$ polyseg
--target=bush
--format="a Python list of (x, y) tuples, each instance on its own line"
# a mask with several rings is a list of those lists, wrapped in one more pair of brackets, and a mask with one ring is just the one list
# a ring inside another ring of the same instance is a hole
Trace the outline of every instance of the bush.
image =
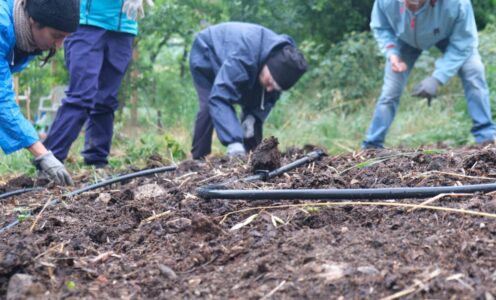
[(311, 69), (306, 77), (307, 85), (307, 90), (318, 91), (315, 96), (318, 107), (326, 107), (330, 105), (341, 107), (347, 111), (354, 111), (353, 107), (361, 104), (354, 100), (364, 99), (376, 94), (377, 89), (381, 86), (384, 63), (384, 58), (378, 51), (375, 40), (369, 32), (362, 33), (350, 33), (347, 38), (333, 47), (323, 56), (318, 54), (318, 47), (311, 43), (307, 43), (302, 46), (303, 50), (306, 52), (311, 64), (316, 66)]

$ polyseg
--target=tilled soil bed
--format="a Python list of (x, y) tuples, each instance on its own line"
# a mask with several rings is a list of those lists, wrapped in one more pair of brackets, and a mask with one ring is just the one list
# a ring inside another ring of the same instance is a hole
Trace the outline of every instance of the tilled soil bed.
[[(0, 226), (4, 227), (18, 218), (22, 222), (0, 234), (0, 298), (17, 299), (356, 299), (368, 298), (493, 299), (496, 295), (496, 193), (444, 195), (427, 199), (356, 200), (355, 204), (337, 204), (341, 201), (291, 200), (202, 199), (196, 193), (196, 188), (252, 175), (257, 168), (276, 168), (304, 156), (312, 147), (279, 153), (266, 147), (270, 153), (268, 160), (261, 151), (242, 158), (217, 157), (206, 161), (183, 161), (176, 171), (138, 178), (71, 197), (60, 197), (68, 191), (48, 185), (46, 189), (0, 200)], [(409, 149), (371, 150), (322, 158), (267, 181), (233, 182), (227, 187), (239, 189), (333, 189), (443, 186), (493, 183), (496, 177), (496, 147), (488, 146), (457, 149)], [(6, 191), (33, 186), (34, 182), (28, 178), (19, 178), (8, 182), (1, 188)], [(61, 200), (28, 218), (21, 208), (40, 208), (55, 197)], [(429, 205), (459, 211), (398, 206), (404, 203), (419, 204), (430, 199)], [(88, 184), (92, 177), (78, 177), (78, 187)], [(264, 145), (275, 142), (269, 138)], [(468, 211), (487, 214), (474, 215)]]

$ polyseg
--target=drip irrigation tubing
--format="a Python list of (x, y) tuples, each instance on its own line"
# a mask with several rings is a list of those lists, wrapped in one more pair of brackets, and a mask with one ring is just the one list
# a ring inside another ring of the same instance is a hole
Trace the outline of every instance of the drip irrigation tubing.
[[(124, 175), (113, 178), (100, 182), (90, 185), (65, 194), (61, 197), (72, 197), (81, 193), (92, 190), (115, 183), (120, 182), (138, 177), (141, 177), (163, 172), (175, 171), (178, 168), (175, 166), (166, 166), (157, 168), (144, 170), (137, 172)], [(0, 234), (12, 227), (20, 223), (19, 219), (11, 223), (0, 229)], [(61, 200), (55, 199), (50, 202), (47, 206), (53, 205), (59, 202)], [(38, 211), (42, 209), (39, 207), (32, 210), (29, 215)]]
[[(367, 199), (371, 200), (382, 199), (391, 199), (422, 198), (433, 197), (441, 194), (460, 193), (473, 193), (480, 192), (484, 193), (489, 192), (496, 191), (496, 183), (455, 186), (419, 187), (366, 188), (362, 189), (278, 189), (274, 190), (242, 189), (229, 189), (225, 186), (234, 181), (227, 181), (222, 183), (207, 185), (197, 188), (196, 192), (198, 196), (204, 199), (233, 199), (256, 200), (331, 200), (346, 200)], [(291, 163), (265, 175), (255, 175), (238, 181), (244, 181), (265, 180), (277, 176), (297, 167), (314, 160), (324, 154), (316, 151), (309, 154), (304, 158)]]
[(155, 173), (168, 172), (174, 171), (178, 168), (175, 166), (166, 166), (157, 168), (144, 170), (133, 173), (127, 174), (96, 183), (66, 194), (63, 196), (71, 197), (84, 192), (98, 188), (115, 183), (139, 177), (155, 174)]
[[(321, 150), (316, 150), (311, 152), (310, 152), (303, 157), (293, 162), (279, 168), (270, 172), (265, 171), (258, 171), (259, 173), (242, 179), (239, 181), (248, 182), (254, 181), (261, 180), (265, 181), (269, 179), (280, 175), (305, 164), (312, 162), (321, 158), (325, 153)], [(225, 185), (230, 182), (225, 182), (220, 185)]]
[(44, 190), (44, 188), (38, 187), (35, 187), (31, 188), (25, 188), (11, 191), (1, 194), (0, 195), (0, 200), (4, 200), (9, 197), (18, 195), (30, 192), (32, 192)]
[(266, 190), (252, 190), (226, 189), (220, 185), (205, 186), (197, 189), (197, 194), (204, 199), (234, 199), (257, 200), (292, 200), (296, 199), (303, 200), (344, 200), (367, 199), (371, 200), (378, 199), (391, 199), (422, 198), (433, 197), (439, 194), (489, 192), (496, 191), (496, 182), (489, 184), (482, 184), (458, 186), (418, 187), (392, 188), (379, 188), (375, 189), (371, 188), (361, 189), (288, 189)]
[(258, 171), (257, 170), (258, 174), (249, 176), (241, 179), (232, 180), (228, 180), (221, 183), (202, 186), (196, 189), (197, 194), (202, 198), (207, 199), (216, 198), (216, 195), (210, 196), (211, 191), (227, 191), (226, 185), (236, 182), (250, 182), (258, 180), (268, 181), (267, 180), (280, 175), (287, 172), (304, 165), (317, 160), (321, 158), (326, 155), (323, 150), (316, 150), (311, 152), (310, 152), (303, 157), (297, 160), (272, 171)]

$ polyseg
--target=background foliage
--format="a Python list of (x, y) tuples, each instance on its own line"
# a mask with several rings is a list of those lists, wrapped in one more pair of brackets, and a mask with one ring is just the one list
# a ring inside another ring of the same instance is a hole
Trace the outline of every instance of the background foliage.
[[(207, 0), (156, 0), (153, 8), (146, 7), (146, 17), (140, 21), (140, 32), (135, 41), (135, 57), (123, 83), (120, 93), (121, 107), (118, 111), (111, 163), (116, 168), (145, 164), (149, 156), (158, 153), (171, 160), (188, 158), (191, 133), (197, 107), (197, 100), (188, 69), (188, 53), (195, 33), (209, 25), (229, 20), (259, 23), (281, 33), (289, 34), (296, 40), (310, 63), (310, 70), (290, 92), (285, 93), (272, 113), (266, 126), (266, 135), (272, 134), (279, 138), (283, 148), (294, 145), (300, 147), (306, 143), (320, 144), (329, 148), (331, 152), (350, 151), (358, 149), (371, 117), (375, 100), (382, 84), (382, 70), (384, 62), (368, 29), (372, 1), (368, 0)], [(387, 141), (387, 146), (415, 146), (440, 142), (455, 146), (473, 142), (469, 132), (471, 124), (467, 114), (460, 84), (456, 78), (446, 85), (430, 109), (425, 103), (405, 95)], [(38, 98), (49, 93), (52, 87), (66, 84), (68, 79), (63, 60), (63, 51), (59, 51), (52, 63), (42, 68), (39, 63), (34, 63), (20, 75), (21, 90), (31, 87), (31, 111), (36, 111)], [(488, 82), (492, 89), (496, 88), (496, 0), (472, 0), (480, 33), (480, 49), (486, 65)], [(23, 172), (35, 172), (29, 163), (30, 157), (24, 150), (1, 159), (0, 172), (8, 172), (13, 169)], [(432, 71), (434, 59), (440, 54), (432, 50), (424, 54), (417, 65), (408, 88), (415, 82)], [(73, 170), (84, 168), (79, 152), (83, 143), (79, 140), (72, 149), (68, 163)], [(133, 121), (131, 100), (137, 96), (136, 117)], [(224, 150), (215, 139), (215, 153), (223, 153)], [(496, 98), (492, 94), (491, 99), (494, 108)]]

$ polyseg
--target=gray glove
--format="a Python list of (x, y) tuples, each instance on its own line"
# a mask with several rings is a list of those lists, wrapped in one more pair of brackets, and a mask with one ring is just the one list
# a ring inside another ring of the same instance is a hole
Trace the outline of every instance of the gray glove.
[(255, 121), (256, 121), (254, 116), (250, 114), (248, 114), (244, 120), (241, 125), (244, 133), (244, 138), (248, 139), (253, 137), (254, 135), (254, 127)]
[(235, 142), (237, 143), (232, 143), (227, 146), (227, 155), (231, 157), (237, 156), (241, 156), (246, 154), (243, 144), (239, 143)]
[(39, 167), (44, 174), (48, 175), (49, 178), (59, 185), (75, 185), (71, 177), (62, 163), (55, 157), (51, 151), (49, 151), (44, 154), (34, 159), (35, 164)]
[(439, 82), (435, 77), (431, 76), (430, 76), (421, 81), (421, 82), (414, 87), (412, 94), (412, 96), (423, 98), (427, 98), (428, 102), (429, 107), (430, 106), (432, 98), (436, 97), (437, 93), (437, 89), (440, 83)]
[(142, 0), (126, 0), (123, 6), (122, 11), (126, 13), (127, 17), (132, 20), (136, 20), (139, 17), (144, 17), (144, 11), (143, 4)]

